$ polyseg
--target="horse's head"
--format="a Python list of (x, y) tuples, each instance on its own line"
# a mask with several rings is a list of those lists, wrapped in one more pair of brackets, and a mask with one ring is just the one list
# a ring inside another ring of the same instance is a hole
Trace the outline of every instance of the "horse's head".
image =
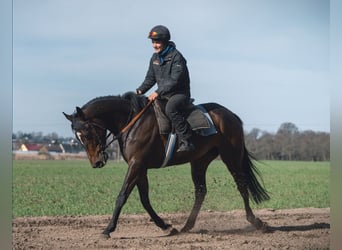
[(103, 167), (106, 163), (109, 155), (105, 152), (106, 146), (106, 136), (107, 130), (100, 122), (87, 117), (80, 107), (76, 107), (76, 111), (71, 115), (66, 114), (63, 112), (64, 116), (71, 122), (71, 127), (75, 134), (75, 136), (84, 148), (86, 151), (89, 160), (93, 168), (99, 168)]

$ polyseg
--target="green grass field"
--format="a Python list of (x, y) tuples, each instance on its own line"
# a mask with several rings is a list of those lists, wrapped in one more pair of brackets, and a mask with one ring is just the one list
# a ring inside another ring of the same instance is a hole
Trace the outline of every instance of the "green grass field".
[[(109, 162), (103, 169), (92, 169), (88, 161), (77, 160), (73, 161), (35, 161), (13, 161), (13, 217), (31, 216), (112, 214), (114, 203), (123, 182), (127, 167), (126, 163)], [(267, 161), (256, 163), (262, 174), (266, 189), (270, 192), (271, 200), (258, 205), (251, 203), (252, 208), (271, 208), (275, 209), (305, 207), (329, 207), (329, 184), (330, 162), (302, 162), (280, 161)], [(189, 212), (192, 206), (194, 197), (189, 164), (179, 166), (149, 171), (150, 191), (150, 197), (152, 205), (157, 212)], [(207, 174), (207, 184), (208, 192), (202, 210), (224, 211), (243, 208), (242, 198), (238, 192), (231, 176), (221, 161), (213, 161), (209, 167)], [(122, 213), (144, 213), (136, 188), (123, 208)]]

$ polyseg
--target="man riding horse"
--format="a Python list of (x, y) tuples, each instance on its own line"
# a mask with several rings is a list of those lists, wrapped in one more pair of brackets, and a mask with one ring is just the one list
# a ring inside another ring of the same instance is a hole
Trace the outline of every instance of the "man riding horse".
[(190, 98), (190, 81), (188, 69), (186, 64), (186, 60), (176, 48), (175, 42), (170, 41), (170, 32), (165, 26), (159, 25), (151, 29), (148, 38), (152, 39), (152, 45), (154, 49), (155, 53), (152, 55), (147, 73), (144, 82), (136, 89), (137, 94), (144, 94), (157, 83), (157, 90), (149, 95), (148, 99), (153, 101), (157, 98), (166, 102), (165, 111), (166, 114), (170, 120), (179, 140), (179, 147), (177, 152), (189, 151), (193, 151), (195, 148), (190, 139), (192, 132), (188, 123), (185, 118), (184, 109), (189, 102)]

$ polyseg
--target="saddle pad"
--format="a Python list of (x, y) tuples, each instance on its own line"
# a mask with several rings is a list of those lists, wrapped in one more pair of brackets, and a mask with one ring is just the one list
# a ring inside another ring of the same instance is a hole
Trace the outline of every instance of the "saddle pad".
[(210, 116), (205, 108), (201, 105), (197, 105), (196, 107), (200, 110), (202, 111), (202, 113), (206, 118), (209, 126), (208, 127), (204, 127), (196, 131), (197, 133), (203, 136), (207, 136), (212, 135), (217, 133), (216, 127), (215, 126)]
[(209, 128), (210, 126), (209, 122), (207, 118), (204, 114), (202, 110), (198, 109), (197, 106), (195, 106), (196, 108), (189, 114), (187, 118), (186, 118), (191, 128), (191, 129), (195, 131), (200, 129)]

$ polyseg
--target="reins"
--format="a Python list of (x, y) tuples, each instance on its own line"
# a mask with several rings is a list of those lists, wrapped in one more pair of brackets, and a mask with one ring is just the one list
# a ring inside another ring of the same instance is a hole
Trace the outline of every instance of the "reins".
[[(121, 130), (116, 136), (113, 136), (112, 140), (109, 141), (103, 149), (104, 150), (109, 147), (110, 144), (117, 140), (121, 137), (123, 133), (127, 132), (135, 123), (142, 115), (148, 108), (153, 102), (153, 100), (150, 100), (142, 110), (132, 118), (132, 120), (123, 128)], [(112, 135), (112, 132), (111, 132), (107, 135), (106, 140)]]

